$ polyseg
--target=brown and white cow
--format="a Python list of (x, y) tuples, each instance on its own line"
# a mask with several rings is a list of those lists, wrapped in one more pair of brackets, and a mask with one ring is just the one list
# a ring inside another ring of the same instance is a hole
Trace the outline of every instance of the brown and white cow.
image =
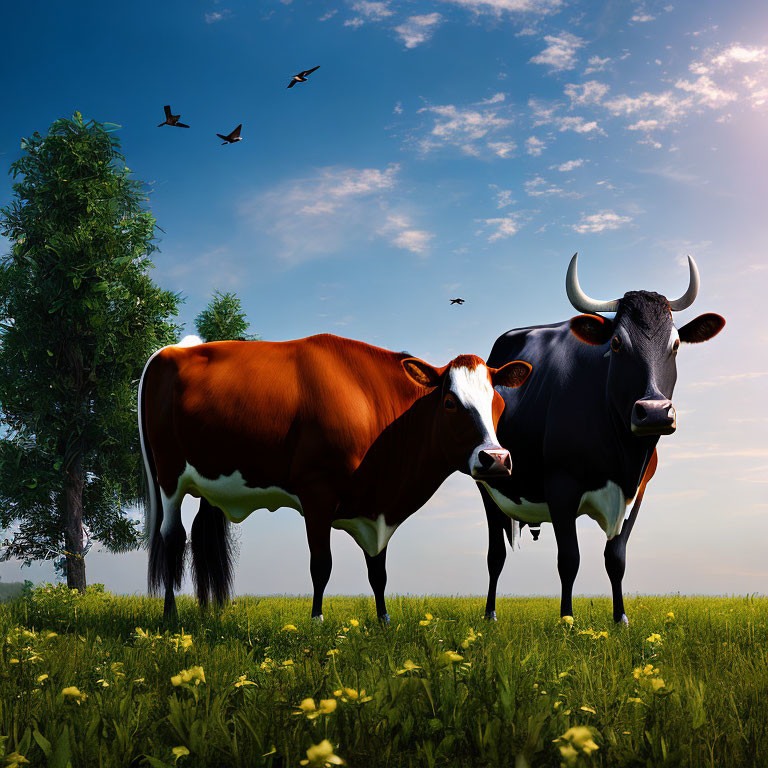
[(186, 494), (202, 499), (191, 532), (193, 574), (200, 603), (205, 606), (211, 593), (219, 603), (228, 597), (233, 576), (226, 521), (242, 522), (254, 509), (292, 507), (305, 517), (314, 594), (312, 616), (322, 619), (322, 596), (331, 572), (330, 528), (346, 530), (364, 551), (379, 617), (388, 620), (384, 600), (386, 546), (395, 529), (430, 498), (446, 478), (457, 469), (477, 479), (510, 474), (510, 454), (498, 444), (495, 429), (505, 403), (493, 386), (519, 387), (531, 371), (531, 365), (515, 360), (498, 369), (488, 368), (478, 356), (462, 355), (440, 369), (412, 356), (325, 334), (288, 342), (200, 342), (197, 338), (155, 352), (145, 367), (139, 387), (139, 422), (142, 448), (149, 485), (147, 523), (150, 551), (149, 590), (165, 589), (165, 615), (175, 612), (174, 588), (180, 587), (186, 538), (179, 509)]

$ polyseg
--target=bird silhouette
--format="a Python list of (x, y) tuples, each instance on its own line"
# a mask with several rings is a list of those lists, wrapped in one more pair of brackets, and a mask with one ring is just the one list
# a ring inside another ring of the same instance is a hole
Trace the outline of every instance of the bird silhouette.
[(239, 124), (229, 135), (215, 134), (222, 140), (222, 146), (226, 144), (230, 144), (244, 140), (240, 135), (242, 124)]
[(159, 128), (165, 125), (185, 128), (189, 128), (190, 126), (186, 124), (179, 122), (180, 115), (173, 115), (171, 112), (171, 105), (165, 105), (164, 108), (166, 120), (158, 125)]
[(316, 70), (319, 69), (319, 65), (311, 69), (303, 71), (294, 76), (286, 88), (292, 88), (296, 83), (301, 82), (307, 82), (307, 76)]
[(451, 305), (455, 304), (462, 305), (466, 301), (462, 298), (453, 298), (455, 299), (450, 299), (450, 301)]

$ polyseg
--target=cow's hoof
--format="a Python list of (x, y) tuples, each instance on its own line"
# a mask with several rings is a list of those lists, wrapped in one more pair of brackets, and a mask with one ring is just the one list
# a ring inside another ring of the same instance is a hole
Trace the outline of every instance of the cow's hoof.
[(494, 610), (495, 611), (486, 612), (484, 616), (485, 620), (492, 621), (497, 621), (496, 611)]
[(622, 616), (614, 622), (618, 625), (628, 626), (629, 622), (628, 618), (626, 614), (622, 614)]
[(314, 615), (311, 617), (313, 621), (320, 623), (324, 622), (324, 618), (322, 614), (317, 614), (319, 615)]
[(388, 625), (390, 622), (390, 617), (388, 613), (385, 613), (378, 616), (378, 618), (379, 622), (383, 625)]

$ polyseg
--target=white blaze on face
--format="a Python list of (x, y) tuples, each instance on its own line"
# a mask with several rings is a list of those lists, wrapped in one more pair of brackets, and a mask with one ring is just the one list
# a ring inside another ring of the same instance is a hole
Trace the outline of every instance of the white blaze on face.
[(473, 370), (463, 366), (450, 368), (450, 389), (457, 397), (463, 406), (472, 413), (476, 423), (481, 433), (480, 442), (473, 451), (469, 460), (469, 475), (483, 471), (478, 456), (480, 450), (489, 448), (500, 449), (496, 435), (492, 415), (492, 407), (494, 390), (491, 384), (488, 369), (485, 365), (477, 365)]

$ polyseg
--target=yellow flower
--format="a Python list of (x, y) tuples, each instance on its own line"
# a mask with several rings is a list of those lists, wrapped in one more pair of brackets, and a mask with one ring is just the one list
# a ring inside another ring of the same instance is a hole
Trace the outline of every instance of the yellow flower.
[(315, 703), (313, 698), (306, 698), (299, 704), (299, 708), (303, 713), (307, 714), (315, 711), (316, 709)]
[(593, 739), (593, 730), (585, 726), (575, 726), (570, 728), (560, 737), (554, 741), (565, 742), (558, 745), (564, 765), (569, 767), (577, 765), (579, 755), (589, 756), (599, 748)]
[(450, 664), (462, 661), (463, 657), (459, 654), (453, 651), (447, 651), (442, 654), (443, 661), (447, 664)]
[(654, 692), (656, 692), (665, 687), (664, 679), (660, 678), (651, 678), (651, 685)]
[(471, 644), (475, 642), (478, 638), (482, 636), (482, 633), (475, 633), (473, 629), (470, 626), (468, 636), (461, 644), (462, 648), (468, 649)]
[(586, 706), (582, 706), (579, 708), (583, 711), (589, 712), (595, 714), (597, 714), (596, 710), (590, 707)]
[(426, 626), (430, 624), (430, 623), (433, 619), (434, 618), (432, 614), (427, 612), (426, 614), (425, 612), (425, 618), (424, 620), (420, 620), (419, 623), (422, 626)]
[(17, 752), (13, 752), (5, 756), (4, 768), (17, 768), (23, 764), (30, 764), (30, 761), (25, 758), (24, 756)]
[(292, 624), (286, 624), (282, 629), (281, 631), (288, 632), (296, 632), (298, 631), (296, 626)]
[(330, 714), (334, 712), (337, 708), (337, 701), (334, 699), (321, 699), (319, 704), (318, 711), (322, 714)]
[(359, 625), (359, 621), (356, 619), (350, 619), (350, 621), (349, 622), (352, 627), (358, 627)]
[(246, 679), (246, 675), (240, 675), (235, 685), (236, 688), (249, 685), (256, 685), (253, 681)]
[(300, 764), (306, 766), (311, 766), (314, 768), (324, 768), (331, 765), (345, 765), (344, 760), (334, 753), (334, 748), (330, 741), (325, 739), (318, 744), (313, 746), (306, 750), (307, 760), (301, 760)]
[(109, 687), (109, 683), (105, 680), (103, 679), (99, 679), (101, 680), (97, 680), (96, 682), (101, 684), (103, 688), (104, 687)]
[(572, 627), (574, 623), (574, 619), (573, 616), (569, 615), (565, 615), (561, 617), (560, 622), (570, 627)]
[(190, 752), (188, 748), (184, 746), (177, 746), (171, 749), (174, 756), (174, 765), (182, 756), (189, 756)]
[(282, 662), (282, 667), (290, 667), (294, 665), (294, 663), (291, 658), (286, 660)]
[(48, 679), (49, 675), (47, 674), (40, 674), (36, 679), (38, 683), (41, 683), (47, 679)]
[(666, 618), (669, 620), (674, 620), (675, 617), (674, 612), (671, 611), (666, 614)]
[(330, 650), (328, 650), (326, 655), (329, 656), (333, 656), (339, 654), (339, 650), (335, 648)]
[(626, 700), (631, 703), (635, 703), (644, 704), (643, 700), (641, 698), (637, 697), (631, 697)]
[(196, 685), (206, 682), (204, 672), (202, 666), (194, 666), (186, 670), (181, 670), (179, 674), (171, 677), (171, 681), (174, 686), (179, 686), (183, 683), (193, 683)]
[(646, 637), (646, 641), (652, 643), (658, 643), (662, 641), (662, 638), (660, 634), (656, 633), (652, 633), (647, 639)]
[(396, 671), (399, 676), (422, 668), (411, 660), (407, 659), (404, 663), (402, 669)]
[(62, 694), (66, 697), (71, 699), (77, 703), (78, 705), (82, 702), (87, 698), (87, 694), (81, 692), (76, 686), (71, 686), (66, 688), (62, 689)]

